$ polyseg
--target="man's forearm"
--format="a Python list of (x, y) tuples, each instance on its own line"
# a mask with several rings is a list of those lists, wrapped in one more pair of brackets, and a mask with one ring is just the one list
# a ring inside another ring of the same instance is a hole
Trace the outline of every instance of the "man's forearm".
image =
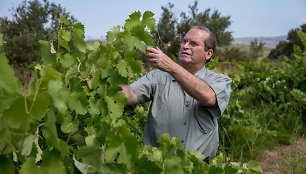
[(189, 72), (181, 66), (175, 63), (175, 65), (174, 63), (168, 72), (173, 76), (173, 77), (188, 94), (192, 97), (199, 101), (202, 105), (210, 107), (218, 105), (217, 104), (216, 95), (212, 88), (203, 81), (194, 75)]

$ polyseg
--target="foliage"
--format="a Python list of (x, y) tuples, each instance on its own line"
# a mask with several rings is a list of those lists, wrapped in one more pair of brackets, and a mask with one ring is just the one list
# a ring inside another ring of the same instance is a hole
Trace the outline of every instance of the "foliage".
[[(233, 158), (242, 160), (256, 157), (260, 154), (260, 150), (276, 144), (289, 144), (291, 139), (295, 136), (304, 136), (306, 129), (306, 105), (305, 101), (306, 95), (306, 90), (305, 86), (306, 82), (306, 51), (302, 52), (300, 47), (295, 46), (293, 55), (295, 59), (293, 60), (285, 58), (280, 68), (274, 66), (265, 61), (258, 65), (251, 62), (246, 62), (241, 65), (241, 72), (238, 74), (230, 74), (233, 80), (232, 87), (232, 103), (229, 105), (220, 121), (221, 149), (228, 155)], [(306, 34), (302, 32), (298, 32), (299, 36), (306, 47)]]
[(306, 24), (303, 24), (299, 27), (301, 28), (292, 29), (288, 32), (287, 36), (287, 40), (289, 41), (281, 41), (276, 47), (276, 48), (271, 50), (268, 57), (272, 59), (277, 59), (282, 56), (286, 56), (292, 58), (294, 58), (291, 56), (294, 51), (294, 45), (295, 45), (299, 46), (302, 50), (303, 52), (305, 49), (303, 43), (298, 34), (298, 32), (301, 32), (306, 33)]
[(160, 19), (157, 24), (156, 30), (152, 32), (155, 44), (156, 44), (168, 55), (175, 60), (177, 58), (180, 46), (180, 41), (191, 28), (196, 25), (202, 25), (207, 27), (210, 31), (214, 33), (217, 39), (218, 46), (224, 46), (229, 45), (232, 40), (231, 32), (226, 31), (230, 24), (231, 24), (229, 16), (223, 16), (216, 10), (211, 13), (211, 9), (207, 9), (203, 12), (199, 12), (198, 5), (198, 1), (195, 1), (193, 5), (189, 5), (190, 13), (189, 17), (184, 11), (180, 15), (180, 19), (177, 18), (173, 10), (175, 4), (168, 3), (168, 7), (162, 7), (162, 14)]
[[(98, 42), (87, 44), (84, 40), (84, 27), (81, 23), (70, 24), (64, 16), (60, 17), (61, 24), (58, 33), (59, 37), (55, 40), (45, 41), (39, 40), (42, 64), (35, 63), (28, 67), (34, 70), (35, 80), (26, 91), (22, 92), (22, 85), (14, 76), (14, 72), (8, 64), (8, 60), (2, 52), (0, 56), (0, 133), (0, 170), (9, 173), (107, 173), (247, 173), (262, 172), (257, 162), (251, 161), (247, 164), (231, 163), (225, 163), (222, 154), (212, 160), (210, 165), (202, 161), (204, 156), (196, 152), (190, 153), (183, 148), (179, 138), (171, 138), (167, 133), (158, 140), (160, 147), (142, 146), (138, 131), (134, 132), (135, 120), (128, 118), (134, 115), (124, 113), (127, 101), (119, 85), (130, 81), (130, 74), (136, 74), (141, 72), (142, 62), (136, 59), (140, 55), (137, 50), (145, 51), (147, 45), (153, 45), (153, 40), (148, 30), (154, 30), (155, 20), (152, 12), (147, 11), (142, 16), (139, 11), (131, 14), (123, 27), (117, 26), (107, 33), (107, 43), (102, 45)], [(140, 107), (136, 111), (136, 115), (145, 114), (145, 110)]]
[(24, 0), (17, 8), (13, 9), (12, 17), (12, 21), (6, 17), (0, 19), (0, 23), (4, 40), (3, 50), (8, 58), (10, 63), (14, 62), (30, 64), (34, 61), (40, 61), (39, 48), (37, 44), (37, 40), (49, 40), (53, 37), (55, 37), (56, 32), (54, 29), (60, 27), (59, 19), (61, 15), (65, 16), (70, 22), (76, 22), (76, 20), (63, 8), (59, 5), (52, 3), (51, 4), (45, 0), (44, 0), (42, 4), (39, 0), (28, 1)]

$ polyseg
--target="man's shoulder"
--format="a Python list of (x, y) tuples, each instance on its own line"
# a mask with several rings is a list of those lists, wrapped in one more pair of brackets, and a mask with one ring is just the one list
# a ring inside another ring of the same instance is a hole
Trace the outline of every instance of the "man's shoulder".
[(211, 70), (207, 69), (206, 68), (206, 72), (204, 77), (201, 77), (206, 80), (204, 81), (208, 81), (213, 80), (213, 81), (217, 79), (221, 80), (221, 79), (225, 81), (230, 81), (231, 83), (232, 79), (230, 77), (224, 74), (215, 72)]

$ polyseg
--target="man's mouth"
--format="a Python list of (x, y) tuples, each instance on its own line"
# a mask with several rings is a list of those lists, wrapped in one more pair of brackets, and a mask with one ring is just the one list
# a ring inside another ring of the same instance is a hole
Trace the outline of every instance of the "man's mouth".
[(184, 51), (180, 53), (182, 54), (180, 55), (191, 55), (191, 53)]

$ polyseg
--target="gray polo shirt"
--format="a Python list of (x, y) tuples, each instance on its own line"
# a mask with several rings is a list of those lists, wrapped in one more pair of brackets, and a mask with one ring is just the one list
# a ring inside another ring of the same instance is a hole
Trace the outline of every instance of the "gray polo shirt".
[(229, 101), (231, 89), (231, 79), (225, 75), (216, 73), (203, 67), (200, 71), (194, 74), (209, 85), (214, 91), (217, 97), (218, 106), (214, 107), (204, 107), (195, 99), (188, 95), (169, 73), (158, 70), (154, 70), (149, 73), (130, 85), (138, 97), (138, 104), (150, 101), (152, 101), (144, 130), (143, 144), (146, 145), (158, 146), (157, 141), (164, 133), (169, 133), (171, 137), (180, 137), (184, 148), (191, 152), (196, 150), (201, 153), (212, 158), (216, 153), (219, 145), (218, 124), (217, 119), (221, 116)]

